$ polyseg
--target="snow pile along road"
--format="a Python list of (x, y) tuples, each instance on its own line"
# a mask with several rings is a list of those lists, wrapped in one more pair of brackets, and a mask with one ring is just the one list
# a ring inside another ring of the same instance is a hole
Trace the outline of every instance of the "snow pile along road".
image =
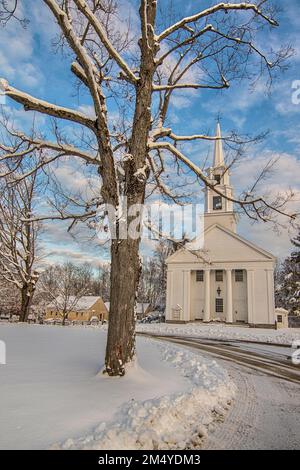
[(206, 339), (233, 340), (255, 341), (265, 343), (279, 344), (286, 345), (291, 345), (294, 340), (300, 340), (300, 329), (278, 329), (280, 330), (257, 328), (250, 328), (246, 326), (231, 326), (223, 324), (206, 324), (200, 323), (178, 324), (155, 323), (149, 324), (145, 324), (137, 323), (137, 332), (151, 333), (159, 335), (169, 335), (195, 337)]
[[(53, 446), (54, 448), (67, 449), (143, 449), (186, 449), (200, 446), (208, 431), (213, 429), (218, 421), (222, 421), (234, 396), (236, 388), (229, 378), (227, 372), (213, 360), (206, 359), (186, 349), (171, 345), (163, 345), (155, 342), (154, 347), (159, 347), (163, 360), (173, 365), (190, 383), (188, 390), (161, 397), (143, 401), (132, 400), (124, 404), (111, 421), (106, 423), (102, 423), (90, 434), (78, 439), (68, 439), (62, 444)], [(149, 340), (153, 345), (154, 341)]]

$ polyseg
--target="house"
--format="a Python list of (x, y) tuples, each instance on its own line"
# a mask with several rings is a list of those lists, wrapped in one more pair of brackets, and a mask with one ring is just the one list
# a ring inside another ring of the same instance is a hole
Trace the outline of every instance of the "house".
[[(137, 319), (140, 320), (150, 313), (152, 310), (150, 303), (136, 303), (135, 306), (135, 314)], [(105, 302), (105, 305), (108, 311), (109, 311), (110, 306), (110, 302)]]
[[(108, 310), (100, 296), (84, 296), (77, 300), (75, 296), (70, 296), (69, 301), (69, 307), (70, 311), (68, 312), (67, 319), (70, 321), (89, 322), (97, 319), (100, 321), (108, 320)], [(45, 319), (48, 320), (52, 319), (57, 320), (62, 319), (62, 303), (63, 305), (62, 299), (58, 298), (46, 307), (46, 315)]]
[(244, 323), (253, 326), (275, 327), (274, 280), (274, 267), (276, 258), (270, 253), (237, 234), (237, 216), (233, 207), (233, 202), (222, 197), (224, 193), (230, 198), (233, 194), (233, 188), (230, 184), (230, 176), (224, 161), (220, 127), (218, 123), (215, 142), (213, 167), (207, 170), (208, 176), (212, 183), (217, 185), (219, 195), (211, 188), (205, 188), (204, 233), (204, 248), (197, 253), (183, 248), (174, 253), (166, 260), (167, 266), (167, 285), (166, 322), (189, 322), (199, 320), (204, 322), (219, 321), (230, 323)]

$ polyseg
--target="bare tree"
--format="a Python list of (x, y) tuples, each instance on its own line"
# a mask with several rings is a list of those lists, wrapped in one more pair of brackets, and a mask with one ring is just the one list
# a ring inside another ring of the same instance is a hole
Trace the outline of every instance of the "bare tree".
[(91, 268), (87, 265), (77, 266), (69, 262), (62, 265), (53, 265), (47, 268), (40, 276), (40, 287), (44, 294), (49, 300), (55, 311), (61, 314), (62, 323), (64, 326), (69, 313), (75, 308), (81, 298), (86, 295), (90, 294), (89, 290), (91, 278)]
[(10, 168), (6, 166), (2, 167), (3, 173), (0, 182), (0, 276), (7, 282), (12, 284), (19, 290), (21, 299), (19, 318), (22, 322), (27, 321), (30, 308), (38, 279), (38, 272), (36, 268), (38, 261), (37, 244), (41, 226), (40, 222), (30, 221), (36, 203), (35, 199), (37, 194), (39, 184), (37, 171), (35, 171), (27, 178), (18, 182), (14, 179), (16, 173), (23, 174), (25, 165), (21, 164), (12, 177)]
[(166, 289), (167, 273), (166, 260), (171, 254), (175, 252), (177, 248), (176, 243), (168, 239), (162, 238), (157, 242), (152, 256), (143, 259), (138, 294), (138, 300), (141, 302), (149, 302), (153, 308), (158, 308), (164, 311), (166, 304)]
[[(13, 145), (2, 144), (2, 160), (21, 157), (30, 149), (39, 149), (42, 154), (39, 166), (44, 166), (67, 156), (82, 160), (99, 175), (99, 194), (86, 203), (82, 214), (78, 209), (73, 215), (67, 206), (59, 206), (57, 215), (51, 218), (69, 219), (72, 223), (95, 216), (96, 209), (104, 203), (112, 207), (116, 215), (116, 236), (111, 241), (111, 272), (110, 315), (106, 355), (106, 371), (111, 375), (124, 375), (126, 364), (132, 359), (135, 349), (135, 335), (134, 307), (140, 272), (139, 250), (140, 236), (124, 239), (119, 236), (120, 222), (125, 218), (128, 225), (136, 218), (135, 210), (136, 204), (143, 204), (148, 192), (155, 191), (180, 204), (184, 195), (169, 185), (166, 176), (170, 163), (175, 162), (178, 167), (189, 171), (203, 184), (219, 192), (215, 181), (210, 180), (202, 169), (187, 156), (184, 145), (192, 141), (213, 141), (216, 137), (201, 133), (194, 135), (177, 135), (168, 124), (169, 108), (176, 90), (225, 90), (236, 81), (242, 82), (249, 79), (253, 83), (266, 72), (270, 82), (274, 71), (284, 68), (284, 59), (290, 55), (290, 47), (275, 51), (268, 47), (264, 52), (255, 43), (256, 33), (266, 26), (273, 28), (279, 26), (274, 17), (276, 12), (267, 1), (232, 3), (218, 3), (184, 18), (180, 12), (169, 10), (167, 4), (153, 0), (140, 0), (136, 14), (139, 19), (138, 31), (120, 32), (120, 26), (126, 24), (126, 18), (119, 17), (119, 3), (112, 0), (43, 0), (43, 4), (49, 9), (61, 32), (56, 47), (67, 47), (70, 53), (70, 66), (81, 87), (88, 91), (93, 104), (94, 117), (73, 109), (47, 102), (15, 88), (2, 78), (1, 85), (5, 95), (23, 106), (25, 110), (44, 114), (56, 120), (54, 139), (50, 141), (41, 135), (30, 137), (19, 131), (9, 132), (15, 140)], [(230, 199), (254, 219), (270, 220), (273, 213), (284, 213), (282, 199), (272, 201), (254, 192)], [(76, 141), (69, 141), (61, 130), (63, 121), (75, 123), (80, 132)], [(121, 200), (127, 198), (127, 213), (120, 216)], [(112, 122), (115, 108), (110, 106), (111, 100), (119, 107), (119, 117)], [(235, 135), (225, 137), (227, 142), (240, 143)], [(43, 152), (46, 148), (49, 153), (46, 158)]]
[(0, 275), (0, 287), (1, 291), (0, 304), (0, 317), (4, 317), (6, 319), (19, 315), (21, 303), (20, 300), (19, 289), (15, 285), (11, 283), (6, 281)]
[(110, 290), (110, 266), (109, 264), (105, 264), (100, 267), (99, 266), (98, 274), (96, 278), (97, 286), (97, 295), (100, 295), (104, 301), (105, 301), (109, 300)]

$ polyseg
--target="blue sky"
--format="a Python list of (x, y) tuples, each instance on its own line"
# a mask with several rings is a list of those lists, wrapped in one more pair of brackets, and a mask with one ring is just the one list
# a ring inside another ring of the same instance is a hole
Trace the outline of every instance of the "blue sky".
[[(299, 210), (300, 172), (299, 156), (300, 152), (300, 105), (292, 104), (292, 82), (300, 79), (300, 7), (299, 0), (288, 0), (279, 16), (280, 28), (265, 31), (258, 39), (259, 43), (271, 45), (275, 48), (280, 44), (291, 43), (295, 50), (295, 55), (289, 61), (290, 68), (276, 80), (269, 94), (263, 82), (259, 82), (255, 90), (250, 91), (247, 83), (233, 83), (230, 89), (222, 92), (208, 91), (188, 93), (177, 92), (170, 114), (170, 120), (174, 131), (181, 134), (192, 133), (213, 132), (217, 116), (220, 116), (222, 129), (224, 134), (233, 130), (243, 133), (258, 134), (263, 131), (270, 130), (266, 139), (260, 145), (248, 148), (248, 153), (232, 172), (232, 180), (237, 193), (248, 185), (270, 157), (278, 157), (278, 161), (268, 181), (263, 184), (262, 191), (276, 192), (291, 187), (299, 192), (293, 207)], [(69, 69), (70, 57), (55, 52), (51, 44), (57, 30), (47, 9), (41, 1), (23, 0), (22, 5), (24, 12), (28, 6), (30, 23), (25, 30), (17, 23), (13, 22), (0, 31), (0, 76), (6, 78), (13, 86), (43, 99), (71, 107), (89, 109), (90, 101), (86, 94), (76, 95), (73, 85), (75, 81)], [(67, 259), (94, 262), (95, 256), (100, 262), (104, 255), (103, 251), (93, 243), (87, 243), (84, 235), (76, 240), (66, 233), (65, 224), (47, 224), (44, 239), (45, 248), (52, 253), (52, 259), (59, 261)], [(261, 223), (254, 226), (245, 217), (240, 221), (239, 232), (254, 242), (281, 257), (290, 251), (289, 232), (283, 229), (277, 234), (273, 232), (271, 227)], [(6, 105), (7, 110), (13, 113), (16, 124), (20, 127), (31, 125), (32, 116), (10, 101)], [(200, 164), (208, 153), (212, 156), (212, 144), (194, 144), (187, 147), (190, 157)], [(59, 169), (66, 184), (85, 184), (79, 170)], [(124, 15), (130, 13), (133, 27), (137, 27), (137, 20), (133, 9), (135, 1), (123, 0)], [(184, 2), (185, 8), (184, 14), (188, 15), (196, 11), (195, 2)], [(46, 125), (45, 117), (36, 119), (41, 129)], [(212, 2), (201, 2), (201, 6)], [(202, 193), (199, 186), (199, 200)]]

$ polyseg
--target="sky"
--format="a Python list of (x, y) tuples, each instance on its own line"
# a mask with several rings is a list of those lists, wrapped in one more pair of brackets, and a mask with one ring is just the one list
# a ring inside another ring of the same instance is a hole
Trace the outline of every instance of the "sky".
[[(276, 163), (268, 180), (263, 182), (262, 192), (274, 193), (292, 188), (296, 194), (291, 210), (299, 210), (300, 190), (300, 103), (293, 102), (293, 83), (300, 79), (300, 7), (299, 0), (289, 0), (278, 15), (280, 27), (258, 34), (258, 42), (263, 48), (266, 44), (275, 48), (282, 44), (290, 43), (294, 49), (294, 55), (290, 58), (288, 70), (281, 74), (270, 89), (260, 80), (252, 91), (247, 83), (233, 83), (229, 89), (221, 92), (211, 91), (176, 92), (170, 111), (170, 123), (177, 134), (208, 132), (213, 135), (217, 117), (220, 119), (223, 136), (235, 129), (237, 133), (254, 135), (269, 131), (264, 141), (255, 146), (249, 146), (247, 153), (231, 173), (231, 181), (237, 194), (250, 185), (270, 158), (276, 158)], [(25, 30), (18, 22), (11, 22), (0, 30), (0, 77), (7, 79), (11, 85), (45, 100), (91, 113), (91, 103), (87, 94), (77, 94), (74, 86), (75, 82), (70, 70), (70, 57), (54, 50), (53, 41), (58, 29), (43, 1), (23, 0), (20, 6), (30, 21)], [(102, 248), (94, 241), (88, 241), (88, 231), (71, 235), (67, 232), (65, 223), (46, 222), (42, 241), (48, 262), (62, 262), (68, 260), (76, 262), (88, 262), (96, 266), (108, 259), (107, 249)], [(262, 223), (254, 224), (244, 216), (239, 223), (239, 233), (282, 259), (291, 251), (290, 237), (293, 233), (284, 227), (275, 232), (270, 225)], [(82, 174), (80, 168), (66, 163), (57, 169), (57, 174), (65, 186), (82, 187), (86, 186), (86, 176)], [(13, 115), (15, 127), (25, 128), (31, 125), (33, 116), (8, 99), (4, 109)], [(200, 165), (206, 157), (212, 158), (213, 144), (197, 144), (189, 144), (185, 148), (192, 160)], [(135, 0), (122, 0), (121, 17), (130, 15), (132, 30), (138, 27)], [(195, 2), (181, 2), (182, 13), (186, 16), (196, 12)], [(47, 125), (44, 116), (35, 116), (36, 125), (41, 129)], [(149, 246), (145, 242), (143, 246), (144, 253), (149, 253)], [(199, 185), (199, 202), (203, 196)], [(65, 133), (69, 130), (69, 123), (65, 124)], [(112, 105), (111, 112), (114, 117), (116, 112)], [(181, 4), (175, 0), (176, 9)], [(213, 2), (203, 1), (203, 6)], [(160, 4), (163, 8), (165, 1), (161, 0)], [(123, 24), (121, 20), (120, 32)]]

